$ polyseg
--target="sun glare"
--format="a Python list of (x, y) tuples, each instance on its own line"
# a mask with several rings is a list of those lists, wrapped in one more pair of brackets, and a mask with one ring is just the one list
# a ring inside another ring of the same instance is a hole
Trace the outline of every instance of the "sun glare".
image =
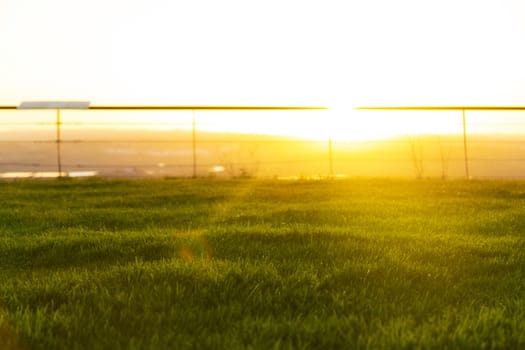
[(415, 111), (359, 111), (353, 110), (342, 113), (334, 112), (331, 133), (332, 139), (343, 141), (357, 141), (378, 140), (405, 135), (414, 134), (426, 135), (433, 134), (456, 134), (461, 132), (461, 115), (449, 112), (444, 112), (432, 113)]
[[(351, 108), (331, 108), (327, 110), (293, 110), (267, 111), (261, 110), (243, 111), (236, 110), (206, 111), (96, 111), (63, 111), (61, 115), (63, 127), (67, 129), (75, 128), (86, 129), (126, 129), (162, 131), (179, 130), (191, 130), (195, 121), (196, 131), (236, 134), (251, 134), (298, 138), (319, 141), (331, 139), (335, 141), (371, 141), (412, 134), (457, 134), (462, 132), (461, 114), (457, 112), (443, 111), (360, 111)], [(29, 113), (22, 113), (26, 120), (22, 126), (33, 125), (33, 128), (54, 125), (55, 112), (33, 111)]]

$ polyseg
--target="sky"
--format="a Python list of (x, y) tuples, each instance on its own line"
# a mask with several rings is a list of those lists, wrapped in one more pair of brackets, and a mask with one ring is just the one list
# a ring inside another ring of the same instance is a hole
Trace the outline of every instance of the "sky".
[[(140, 104), (197, 105), (317, 105), (330, 107), (337, 119), (354, 115), (353, 107), (365, 105), (525, 105), (525, 2), (521, 0), (376, 0), (356, 1), (267, 0), (261, 1), (231, 0), (214, 1), (208, 0), (0, 0), (0, 105), (15, 105), (25, 100), (89, 100), (94, 105)], [(369, 129), (377, 123), (370, 113), (362, 117), (361, 127)], [(427, 129), (446, 128), (429, 122)]]

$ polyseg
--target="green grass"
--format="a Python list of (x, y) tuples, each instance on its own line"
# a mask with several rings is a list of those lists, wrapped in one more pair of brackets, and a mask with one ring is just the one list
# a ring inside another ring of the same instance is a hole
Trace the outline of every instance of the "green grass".
[(450, 181), (364, 180), (306, 182), (181, 180), (0, 182), (0, 349), (226, 349), (473, 348), (525, 348), (525, 182), (501, 181)]

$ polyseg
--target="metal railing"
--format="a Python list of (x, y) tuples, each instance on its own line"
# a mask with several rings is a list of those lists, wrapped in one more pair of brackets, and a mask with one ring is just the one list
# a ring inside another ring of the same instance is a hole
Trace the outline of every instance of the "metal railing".
[(463, 141), (464, 156), (465, 176), (470, 179), (468, 150), (467, 133), (466, 111), (525, 111), (525, 106), (380, 106), (374, 107), (357, 107), (361, 110), (375, 110), (392, 111), (396, 110), (401, 111), (461, 111), (462, 119)]
[[(264, 136), (252, 134), (211, 132), (195, 113), (201, 111), (230, 111), (325, 110), (320, 107), (193, 106), (90, 106), (93, 111), (186, 111), (184, 118), (168, 118), (163, 122), (123, 121), (79, 121), (56, 110), (55, 121), (50, 117), (39, 122), (29, 121), (25, 123), (19, 119), (0, 119), (0, 128), (18, 129), (18, 133), (0, 132), (0, 174), (55, 172), (58, 176), (94, 172), (102, 176), (171, 176), (194, 177), (213, 176), (236, 177), (281, 177), (285, 178), (355, 176), (402, 176), (455, 178), (488, 177), (525, 178), (525, 132), (521, 135), (478, 134), (470, 132), (482, 124), (469, 117), (468, 112), (494, 112), (525, 111), (525, 107), (514, 106), (506, 107), (462, 106), (442, 107), (362, 107), (358, 110), (374, 110), (423, 111), (436, 110), (460, 112), (454, 126), (459, 131), (453, 135), (427, 135), (409, 134), (377, 140), (338, 140), (328, 136), (326, 140), (312, 140), (289, 137)], [(487, 129), (493, 127), (525, 130), (525, 118), (508, 121), (493, 121), (494, 125), (483, 125)], [(139, 133), (142, 127), (154, 127), (160, 123), (169, 130)], [(34, 130), (46, 130), (47, 136), (40, 139), (34, 136)], [(0, 106), (1, 110), (18, 109), (14, 106)], [(319, 125), (327, 122), (320, 116)], [(24, 127), (32, 130), (23, 134)]]
[[(326, 107), (312, 106), (209, 106), (205, 105), (193, 106), (186, 105), (182, 106), (168, 105), (157, 106), (133, 105), (90, 106), (88, 102), (65, 102), (61, 101), (41, 102), (24, 102), (18, 106), (0, 106), (0, 110), (37, 109), (52, 109), (56, 111), (56, 118), (53, 124), (56, 131), (56, 137), (54, 140), (42, 141), (35, 140), (29, 141), (35, 143), (47, 143), (51, 142), (56, 144), (56, 156), (57, 176), (61, 177), (68, 174), (63, 171), (62, 152), (62, 145), (65, 143), (79, 143), (86, 142), (86, 140), (63, 140), (62, 133), (63, 126), (67, 124), (62, 121), (61, 114), (61, 109), (86, 109), (94, 111), (191, 111), (191, 129), (192, 161), (192, 178), (198, 177), (197, 168), (197, 138), (196, 140), (197, 126), (195, 116), (195, 111), (285, 111), (326, 110)], [(139, 140), (138, 142), (158, 143), (163, 141), (155, 140)], [(101, 143), (115, 143), (115, 140), (104, 140), (96, 142)], [(152, 126), (152, 122), (145, 122), (140, 125), (147, 126)], [(136, 143), (138, 140), (126, 140), (125, 143)], [(19, 124), (11, 122), (2, 124), (14, 126)], [(94, 167), (105, 167), (101, 163)], [(11, 141), (11, 143), (20, 143), (20, 141)], [(170, 143), (177, 142), (170, 139)], [(0, 166), (7, 164), (0, 162)], [(4, 140), (4, 144), (10, 142)], [(50, 123), (39, 123), (44, 125)], [(15, 162), (10, 165), (17, 165)], [(131, 123), (123, 123), (129, 125)]]

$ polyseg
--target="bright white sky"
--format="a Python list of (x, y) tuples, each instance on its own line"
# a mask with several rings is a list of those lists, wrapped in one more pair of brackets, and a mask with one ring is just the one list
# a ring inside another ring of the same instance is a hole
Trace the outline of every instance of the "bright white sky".
[[(15, 105), (24, 100), (89, 100), (95, 105), (113, 104), (228, 105), (320, 105), (332, 107), (338, 116), (348, 116), (350, 107), (367, 105), (525, 105), (525, 0), (348, 0), (344, 1), (274, 0), (249, 1), (245, 0), (0, 0), (0, 105)], [(365, 121), (360, 122), (364, 128), (371, 128)], [(396, 122), (384, 129), (393, 129)], [(430, 129), (440, 128), (429, 124)]]

